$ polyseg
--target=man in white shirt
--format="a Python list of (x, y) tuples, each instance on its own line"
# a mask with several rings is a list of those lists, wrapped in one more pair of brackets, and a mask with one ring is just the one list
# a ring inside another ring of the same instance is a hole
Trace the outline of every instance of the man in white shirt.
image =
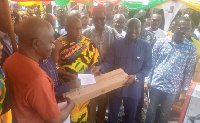
[(116, 30), (121, 36), (122, 37), (124, 38), (126, 36), (126, 32), (122, 29), (124, 29), (125, 21), (125, 16), (122, 14), (115, 14), (114, 16), (113, 23), (114, 21), (113, 25)]
[(162, 21), (162, 16), (160, 14), (156, 13), (152, 15), (151, 18), (150, 28), (147, 28), (147, 30), (150, 30), (154, 32), (156, 37), (156, 39), (168, 37), (167, 36), (166, 32), (165, 32), (161, 29), (159, 27)]
[(194, 34), (196, 34), (196, 37), (197, 35), (199, 42), (200, 40), (200, 22), (197, 29), (195, 29)]

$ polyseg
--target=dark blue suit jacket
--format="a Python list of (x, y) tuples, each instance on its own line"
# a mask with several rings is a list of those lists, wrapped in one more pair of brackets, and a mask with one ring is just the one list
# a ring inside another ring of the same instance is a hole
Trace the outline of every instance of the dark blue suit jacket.
[(139, 38), (137, 38), (136, 42), (129, 41), (125, 38), (122, 38), (124, 39), (114, 41), (114, 42), (111, 47), (108, 54), (107, 53), (106, 59), (101, 65), (100, 63), (101, 68), (101, 72), (104, 73), (110, 70), (111, 69), (115, 69), (122, 68), (127, 74), (132, 75), (136, 75), (136, 76), (139, 81), (140, 82), (133, 82), (130, 86), (117, 89), (111, 92), (111, 93), (115, 94), (120, 97), (129, 97), (135, 99), (139, 99), (141, 95), (141, 82), (144, 78), (144, 77), (148, 76), (149, 73), (151, 68), (152, 68), (152, 50), (150, 44), (143, 40)]

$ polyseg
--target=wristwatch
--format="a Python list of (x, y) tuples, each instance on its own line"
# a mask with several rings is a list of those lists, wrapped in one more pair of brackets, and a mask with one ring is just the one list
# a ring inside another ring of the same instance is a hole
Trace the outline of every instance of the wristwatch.
[(139, 82), (139, 81), (136, 76), (135, 74), (135, 81), (138, 82)]

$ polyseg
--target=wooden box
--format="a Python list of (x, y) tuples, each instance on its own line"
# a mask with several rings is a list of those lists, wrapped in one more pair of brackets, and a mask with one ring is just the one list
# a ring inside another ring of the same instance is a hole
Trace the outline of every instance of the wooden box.
[(107, 73), (103, 74), (99, 76), (95, 77), (96, 83), (94, 84), (85, 86), (71, 91), (62, 95), (65, 97), (68, 97), (75, 101), (76, 104), (78, 104), (82, 102), (86, 101), (99, 96), (103, 94), (107, 93), (118, 88), (122, 87), (125, 81), (126, 83), (128, 74), (126, 73), (121, 69), (117, 69)]

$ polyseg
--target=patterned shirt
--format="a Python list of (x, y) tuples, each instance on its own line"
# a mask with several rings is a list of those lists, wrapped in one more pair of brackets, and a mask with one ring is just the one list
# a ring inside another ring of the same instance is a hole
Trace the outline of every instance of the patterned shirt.
[(141, 31), (141, 36), (139, 37), (147, 42), (151, 44), (150, 45), (153, 47), (154, 43), (155, 45), (156, 40), (155, 33), (149, 30), (144, 29), (142, 33)]
[[(161, 29), (159, 28), (155, 31), (151, 31), (154, 33), (157, 40), (160, 38), (166, 38), (167, 36), (166, 32), (165, 32)], [(146, 28), (146, 30), (150, 30), (150, 28)]]
[[(0, 31), (0, 39), (2, 46), (3, 44), (2, 57), (0, 65), (3, 66), (4, 61), (11, 55), (13, 54), (13, 50), (10, 38), (8, 35), (9, 34), (6, 34)], [(16, 43), (18, 46), (18, 38), (15, 34)]]
[[(8, 111), (11, 109), (10, 94), (10, 92), (8, 87), (8, 83), (6, 79), (5, 75), (1, 67), (0, 68), (0, 86), (1, 90), (0, 90), (1, 92), (0, 97), (0, 119), (2, 122), (2, 123), (6, 122), (7, 120), (4, 118), (4, 119), (3, 121), (2, 117), (1, 116), (5, 115), (9, 117), (6, 118), (11, 118), (11, 112)], [(5, 120), (4, 122), (5, 119), (6, 121)]]
[(54, 87), (54, 89), (56, 98), (62, 96), (63, 93), (70, 91), (70, 88), (68, 84), (67, 83), (63, 84), (61, 83), (63, 82), (59, 81), (59, 79), (55, 63), (54, 62), (52, 57), (48, 57), (50, 58), (44, 60), (40, 60), (39, 63), (40, 66), (47, 74), (53, 81), (55, 89)]
[(152, 88), (155, 88), (164, 92), (176, 94), (181, 90), (179, 89), (187, 88), (189, 85), (191, 81), (194, 71), (195, 64), (196, 60), (197, 51), (195, 45), (186, 39), (181, 43), (179, 44), (174, 44), (176, 43), (172, 41), (172, 36), (169, 36), (169, 37), (162, 39), (157, 40), (153, 48), (152, 61), (153, 68), (152, 69), (149, 75), (148, 79), (152, 86)]

